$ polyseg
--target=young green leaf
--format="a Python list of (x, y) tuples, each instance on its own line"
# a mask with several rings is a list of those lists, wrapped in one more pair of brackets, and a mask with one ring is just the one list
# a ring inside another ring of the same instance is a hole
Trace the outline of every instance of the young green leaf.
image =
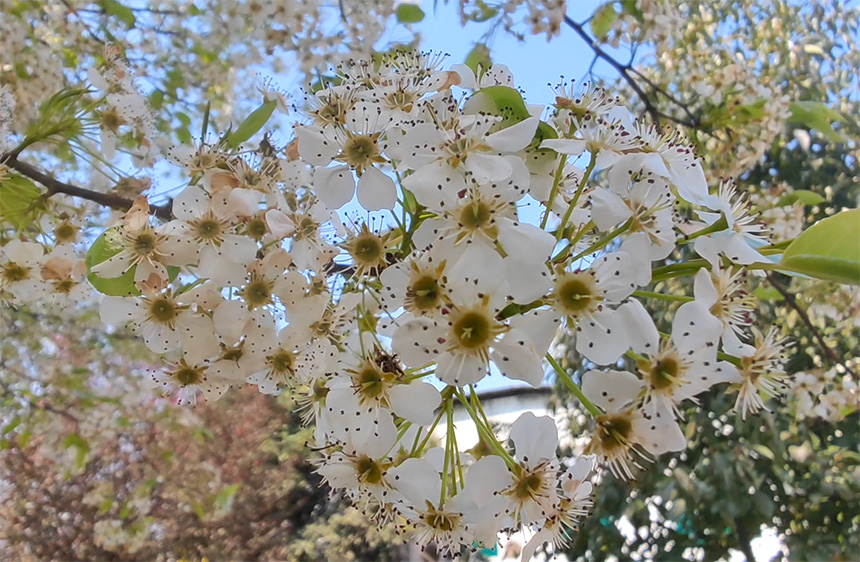
[(839, 142), (843, 140), (841, 135), (833, 129), (832, 123), (842, 121), (843, 117), (840, 113), (834, 110), (823, 103), (811, 101), (797, 101), (790, 104), (789, 109), (791, 114), (790, 121), (803, 124), (818, 131), (828, 139), (834, 142)]
[(782, 257), (781, 264), (791, 271), (822, 279), (848, 284), (860, 284), (860, 208), (839, 213), (818, 222), (801, 234), (786, 250)]
[(398, 5), (395, 14), (398, 22), (406, 24), (415, 23), (422, 21), (425, 15), (424, 11), (417, 5), (405, 2)]
[(110, 296), (131, 296), (141, 294), (134, 284), (135, 265), (121, 276), (114, 278), (103, 278), (91, 272), (92, 267), (107, 260), (121, 251), (120, 246), (112, 241), (118, 234), (117, 229), (108, 229), (95, 240), (87, 252), (85, 259), (88, 271), (88, 280), (97, 291)]
[(277, 100), (268, 100), (256, 109), (241, 123), (237, 129), (230, 134), (227, 138), (228, 143), (232, 148), (236, 148), (256, 134), (268, 121), (277, 107)]
[(21, 230), (29, 226), (44, 208), (44, 204), (39, 199), (41, 192), (37, 186), (30, 180), (21, 176), (14, 175), (7, 177), (0, 182), (0, 222), (6, 222), (17, 230)]

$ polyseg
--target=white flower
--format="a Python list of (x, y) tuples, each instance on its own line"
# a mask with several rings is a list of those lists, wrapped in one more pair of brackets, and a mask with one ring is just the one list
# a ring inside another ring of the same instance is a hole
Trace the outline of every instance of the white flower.
[(202, 395), (205, 400), (218, 400), (230, 387), (229, 381), (212, 376), (208, 373), (208, 366), (202, 363), (190, 361), (183, 357), (176, 364), (172, 364), (164, 370), (150, 370), (151, 386), (159, 389), (164, 396), (176, 396), (179, 404), (195, 404), (198, 395)]
[(652, 416), (635, 406), (645, 384), (630, 372), (610, 370), (606, 371), (588, 371), (582, 377), (582, 391), (591, 401), (606, 412), (595, 419), (595, 429), (591, 440), (586, 448), (586, 453), (594, 453), (603, 458), (616, 477), (629, 480), (634, 478), (629, 464), (636, 464), (635, 458), (647, 459), (645, 452), (657, 455), (667, 452), (685, 450), (686, 440), (680, 428), (673, 418), (658, 412)]
[(43, 294), (46, 289), (41, 277), (40, 273), (44, 257), (44, 249), (40, 244), (16, 240), (12, 240), (0, 248), (0, 289), (8, 292), (19, 302), (25, 302), (35, 299)]
[(694, 250), (709, 262), (716, 269), (719, 265), (719, 254), (723, 254), (732, 261), (739, 264), (749, 264), (759, 262), (768, 262), (768, 259), (758, 252), (756, 248), (763, 246), (767, 240), (767, 229), (750, 210), (749, 203), (745, 194), (738, 194), (734, 182), (727, 181), (720, 184), (718, 205), (713, 206), (723, 214), (703, 211), (697, 211), (698, 216), (708, 225), (713, 225), (724, 215), (729, 227), (725, 230), (697, 238), (694, 242)]
[(218, 343), (214, 325), (211, 318), (199, 310), (194, 300), (194, 293), (175, 296), (169, 290), (164, 292), (154, 292), (135, 297), (118, 297), (108, 296), (103, 299), (100, 306), (100, 316), (104, 323), (119, 326), (130, 324), (140, 333), (148, 348), (155, 353), (164, 354), (181, 350), (190, 361), (198, 363), (218, 353)]
[(737, 390), (738, 396), (734, 407), (735, 411), (740, 411), (744, 420), (748, 412), (756, 413), (762, 409), (767, 409), (763, 400), (784, 394), (788, 388), (786, 380), (788, 376), (785, 370), (785, 364), (786, 358), (785, 351), (789, 344), (786, 338), (780, 337), (777, 327), (771, 327), (765, 335), (753, 328), (755, 339), (753, 349), (748, 353), (742, 354), (740, 358), (741, 366), (734, 380), (733, 390)]

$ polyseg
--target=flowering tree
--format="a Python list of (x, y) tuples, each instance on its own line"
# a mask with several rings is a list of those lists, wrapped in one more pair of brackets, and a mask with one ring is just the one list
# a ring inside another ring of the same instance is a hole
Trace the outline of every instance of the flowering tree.
[[(382, 524), (393, 523), (399, 534), (450, 555), (495, 541), (499, 532), (525, 528), (531, 533), (524, 558), (545, 542), (564, 547), (591, 508), (595, 467), (632, 480), (642, 462), (686, 448), (684, 408), (703, 394), (728, 397), (744, 419), (786, 390), (787, 341), (772, 325), (757, 325), (740, 279), (776, 271), (857, 284), (859, 259), (857, 211), (844, 211), (817, 223), (792, 241), (772, 234), (733, 180), (716, 181), (680, 130), (667, 127), (663, 113), (645, 97), (642, 115), (603, 88), (560, 83), (551, 108), (529, 104), (505, 65), (449, 65), (444, 57), (400, 48), (342, 61), (308, 87), (292, 130), (262, 134), (278, 109), (291, 112), (280, 91), (264, 83), (263, 102), (233, 126), (225, 126), (226, 107), (200, 102), (199, 137), (189, 139), (191, 119), (134, 79), (134, 57), (142, 48), (153, 80), (162, 79), (158, 39), (125, 49), (110, 25), (140, 26), (159, 36), (178, 14), (206, 18), (191, 7), (136, 11), (116, 2), (99, 2), (93, 10), (101, 35), (115, 38), (100, 55), (71, 63), (69, 86), (42, 99), (38, 112), (20, 92), (33, 65), (23, 58), (22, 82), (0, 89), (3, 245), (0, 249), (0, 291), (11, 306), (35, 303), (65, 311), (98, 293), (101, 320), (110, 326), (130, 326), (163, 362), (145, 376), (150, 385), (182, 404), (217, 399), (234, 386), (252, 385), (262, 394), (292, 393), (317, 445), (320, 476)], [(575, 395), (591, 419), (582, 456), (557, 456), (559, 439), (553, 419), (524, 414), (503, 437), (489, 424), (476, 392), (490, 373), (538, 386), (550, 370)], [(474, 420), (486, 450), (467, 454), (458, 448), (453, 419), (455, 402)], [(530, 24), (552, 35), (563, 21), (583, 35), (584, 27), (564, 15), (564, 3), (542, 11), (528, 3)], [(582, 375), (575, 380), (553, 355), (552, 342), (562, 334), (582, 356)], [(146, 196), (148, 170), (180, 183), (167, 204)], [(83, 6), (54, 21), (90, 22)], [(679, 305), (648, 312), (644, 298)], [(246, 16), (277, 17), (255, 2)], [(396, 11), (403, 22), (415, 15), (404, 3)], [(690, 291), (668, 282), (687, 278)], [(597, 46), (595, 55), (609, 61), (611, 55)]]

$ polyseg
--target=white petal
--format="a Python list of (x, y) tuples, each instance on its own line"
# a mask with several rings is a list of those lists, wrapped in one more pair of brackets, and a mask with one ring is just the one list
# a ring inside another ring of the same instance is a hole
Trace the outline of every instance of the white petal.
[(389, 470), (389, 480), (396, 489), (419, 510), (425, 509), (425, 502), (429, 501), (435, 505), (439, 500), (441, 488), (441, 482), (439, 474), (430, 463), (423, 459), (415, 458), (408, 458), (398, 466)]
[(441, 344), (437, 342), (437, 338), (444, 337), (445, 331), (431, 320), (426, 318), (417, 318), (409, 321), (397, 329), (392, 338), (392, 349), (398, 354), (405, 365), (411, 368), (419, 368), (435, 361), (440, 351)]
[(558, 312), (550, 308), (534, 309), (522, 315), (513, 316), (509, 321), (511, 328), (516, 329), (523, 333), (527, 334), (532, 342), (535, 350), (539, 355), (543, 356), (546, 352), (554, 339), (560, 324), (560, 316)]
[(466, 185), (462, 173), (451, 169), (441, 159), (421, 167), (403, 180), (403, 186), (410, 190), (415, 196), (419, 203), (435, 211), (448, 209), (456, 207), (457, 194), (464, 189)]
[(548, 270), (542, 266), (533, 266), (525, 267), (519, 260), (506, 258), (504, 262), (505, 266), (506, 296), (510, 296), (515, 303), (526, 304), (542, 297), (552, 288), (552, 280)]
[(244, 303), (238, 300), (224, 300), (215, 310), (213, 316), (214, 323), (219, 334), (230, 344), (238, 342), (244, 332), (247, 313)]
[(199, 187), (195, 186), (190, 186), (185, 189), (174, 199), (172, 208), (174, 216), (178, 219), (186, 221), (190, 221), (205, 214), (209, 207), (210, 199), (209, 195)]
[(662, 414), (660, 416), (634, 418), (632, 425), (634, 433), (642, 440), (642, 446), (656, 456), (666, 452), (676, 452), (683, 451), (686, 447), (686, 439), (677, 422), (670, 417)]
[(315, 193), (327, 208), (334, 210), (339, 208), (351, 200), (355, 191), (355, 181), (352, 172), (348, 166), (343, 165), (330, 168), (316, 168), (313, 177), (313, 185)]
[(498, 239), (508, 255), (527, 264), (537, 267), (543, 267), (543, 263), (548, 259), (556, 243), (554, 236), (534, 225), (513, 221), (501, 216), (498, 220)]
[(370, 167), (364, 171), (358, 183), (357, 192), (359, 203), (368, 210), (393, 209), (397, 198), (397, 192), (394, 182), (391, 177), (386, 175), (374, 167)]
[(509, 161), (502, 157), (497, 155), (477, 153), (470, 153), (466, 159), (464, 166), (465, 170), (471, 173), (476, 181), (480, 183), (495, 182), (503, 181), (511, 177), (513, 170)]
[(212, 319), (207, 316), (185, 312), (177, 323), (184, 353), (189, 360), (198, 363), (217, 355), (220, 351)]
[(436, 376), (445, 383), (456, 386), (463, 386), (477, 383), (486, 376), (488, 365), (482, 360), (476, 356), (455, 354), (446, 351), (439, 356), (436, 372)]
[(296, 126), (296, 132), (299, 153), (304, 160), (311, 164), (319, 166), (324, 166), (330, 163), (339, 150), (337, 144), (330, 139), (328, 139), (322, 130), (316, 127), (308, 126)]
[(525, 412), (519, 416), (510, 428), (510, 437), (514, 444), (517, 458), (523, 460), (529, 466), (535, 466), (545, 459), (555, 458), (558, 445), (557, 427), (552, 417), (548, 416), (537, 416), (531, 412)]
[(718, 301), (718, 293), (709, 270), (705, 268), (701, 268), (696, 274), (694, 278), (694, 294), (697, 301), (701, 302), (704, 306), (709, 307), (713, 306)]
[(441, 401), (441, 397), (438, 390), (431, 384), (421, 381), (417, 381), (407, 385), (397, 385), (390, 389), (389, 393), (391, 398), (392, 408), (396, 414), (418, 425), (429, 426), (435, 419), (434, 411)]
[(537, 127), (540, 121), (538, 117), (530, 117), (522, 121), (488, 136), (485, 143), (495, 150), (502, 152), (516, 152), (525, 148), (532, 141)]
[(571, 139), (547, 139), (542, 142), (540, 146), (541, 150), (547, 148), (564, 154), (575, 155), (579, 155), (585, 150), (586, 144), (585, 140)]
[(506, 332), (499, 341), (494, 344), (491, 357), (501, 373), (508, 378), (525, 381), (535, 387), (539, 387), (544, 377), (542, 362), (543, 356), (538, 354), (528, 335), (515, 329)]
[(642, 304), (637, 299), (630, 299), (618, 308), (616, 312), (621, 315), (625, 333), (631, 349), (638, 353), (645, 353), (651, 355), (656, 355), (659, 344), (659, 334), (653, 320)]
[(613, 370), (601, 371), (592, 370), (585, 373), (582, 378), (581, 390), (591, 401), (608, 413), (621, 411), (625, 406), (636, 400), (644, 386), (643, 382), (630, 372)]
[(100, 317), (103, 323), (115, 326), (123, 326), (130, 322), (139, 322), (143, 320), (146, 314), (139, 299), (133, 298), (107, 296), (101, 301), (100, 308)]
[(698, 301), (692, 301), (683, 304), (676, 312), (672, 327), (672, 341), (677, 349), (683, 353), (700, 351), (705, 347), (712, 347), (714, 352), (722, 332), (723, 326), (722, 322), (710, 313), (707, 306)]
[(609, 231), (616, 225), (626, 220), (631, 216), (631, 212), (620, 196), (604, 189), (595, 189), (591, 196), (592, 200), (592, 218), (600, 231)]
[(614, 364), (629, 347), (629, 341), (624, 335), (624, 327), (622, 315), (613, 310), (607, 309), (582, 318), (578, 323), (576, 329), (576, 349), (591, 361), (599, 365), (607, 365)]

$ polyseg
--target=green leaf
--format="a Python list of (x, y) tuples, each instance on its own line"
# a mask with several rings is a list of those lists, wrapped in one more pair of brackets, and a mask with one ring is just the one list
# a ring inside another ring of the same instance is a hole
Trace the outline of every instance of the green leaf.
[(29, 442), (32, 435), (31, 431), (27, 430), (26, 431), (20, 432), (16, 440), (19, 448), (24, 449)]
[(134, 284), (134, 278), (136, 266), (132, 267), (121, 276), (114, 278), (102, 278), (91, 271), (92, 267), (103, 262), (117, 254), (122, 250), (118, 242), (119, 232), (116, 228), (105, 230), (92, 244), (86, 254), (85, 261), (88, 271), (88, 279), (95, 289), (106, 295), (113, 296), (132, 296), (141, 294)]
[(78, 468), (82, 467), (90, 450), (90, 448), (87, 442), (81, 435), (76, 433), (65, 436), (61, 443), (64, 448), (74, 447), (77, 451), (76, 458), (76, 464)]
[(100, 504), (98, 509), (98, 513), (102, 515), (106, 514), (112, 506), (114, 501), (112, 497), (106, 497)]
[(465, 111), (470, 112), (484, 112), (503, 117), (500, 128), (507, 127), (530, 117), (528, 110), (520, 92), (513, 88), (505, 86), (489, 86), (476, 92), (467, 101)]
[(230, 509), (233, 498), (238, 491), (241, 485), (240, 483), (235, 483), (224, 488), (219, 491), (215, 498), (215, 504), (218, 508), (225, 509)]
[(822, 279), (848, 284), (860, 284), (860, 208), (839, 213), (818, 222), (805, 231), (788, 246), (781, 259), (781, 264), (791, 271)]
[(20, 416), (16, 416), (7, 424), (0, 431), (0, 435), (5, 435), (13, 430), (21, 424), (23, 420)]
[(770, 460), (774, 460), (775, 456), (773, 452), (769, 448), (764, 445), (760, 444), (755, 444), (750, 447), (755, 451), (761, 456)]
[(612, 4), (605, 4), (596, 9), (590, 22), (591, 29), (596, 38), (600, 40), (605, 40), (614, 23), (617, 19), (618, 15)]
[(206, 514), (205, 510), (202, 504), (195, 500), (192, 504), (192, 509), (197, 516), (199, 520), (203, 520), (205, 518)]
[(126, 25), (127, 29), (131, 29), (136, 24), (136, 18), (132, 9), (122, 4), (116, 0), (100, 0), (99, 4), (107, 15), (116, 17)]
[(421, 22), (425, 17), (425, 13), (418, 5), (405, 2), (397, 6), (395, 14), (398, 22), (406, 24)]
[(780, 292), (776, 288), (760, 286), (753, 291), (753, 295), (760, 300), (765, 301), (780, 301), (785, 299)]
[(621, 0), (621, 4), (622, 12), (623, 13), (633, 16), (637, 21), (642, 22), (644, 21), (644, 15), (640, 8), (637, 5), (637, 0)]
[(486, 44), (479, 43), (474, 45), (474, 46), (467, 55), (464, 62), (467, 67), (468, 67), (477, 75), (480, 69), (486, 70), (492, 66), (491, 54), (489, 49)]
[(189, 130), (187, 127), (181, 127), (176, 130), (176, 136), (178, 141), (182, 144), (192, 144), (193, 139)]
[(30, 180), (21, 176), (13, 175), (5, 178), (0, 185), (0, 222), (7, 222), (17, 230), (21, 230), (30, 225), (45, 207), (38, 199), (41, 194), (40, 189)]
[(823, 196), (813, 191), (807, 190), (796, 190), (782, 196), (777, 202), (776, 207), (780, 207), (794, 204), (795, 202), (799, 202), (806, 206), (813, 206), (825, 202), (826, 200)]
[(262, 128), (270, 118), (277, 106), (277, 100), (268, 100), (256, 109), (240, 124), (238, 128), (227, 137), (228, 144), (233, 148), (237, 148), (242, 143), (248, 140)]
[(828, 139), (834, 142), (839, 142), (843, 140), (841, 135), (834, 130), (832, 126), (832, 122), (840, 122), (844, 120), (841, 114), (821, 102), (807, 101), (797, 101), (791, 103), (789, 107), (790, 113), (790, 122), (800, 123), (818, 131)]

